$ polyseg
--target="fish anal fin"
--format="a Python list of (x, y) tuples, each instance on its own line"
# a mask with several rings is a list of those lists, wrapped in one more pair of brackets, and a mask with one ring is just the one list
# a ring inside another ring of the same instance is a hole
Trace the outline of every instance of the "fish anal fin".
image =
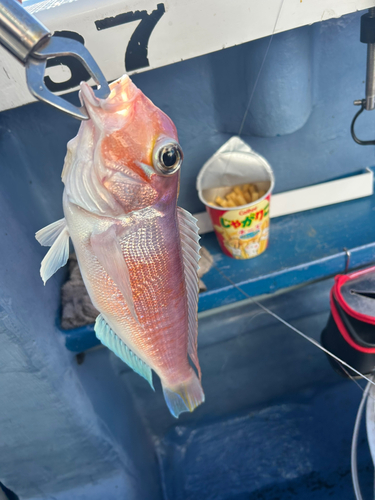
[(152, 372), (150, 367), (130, 350), (127, 346), (116, 334), (110, 327), (102, 315), (101, 313), (96, 320), (95, 327), (95, 332), (98, 339), (133, 370), (148, 381), (152, 389), (154, 389), (152, 379)]
[(197, 352), (197, 337), (198, 333), (197, 314), (199, 286), (198, 277), (199, 261), (200, 257), (199, 252), (200, 248), (197, 221), (190, 213), (180, 207), (177, 207), (177, 213), (179, 225), (184, 265), (185, 280), (187, 293), (188, 305), (188, 353), (199, 374), (199, 378), (201, 378), (201, 372)]
[(123, 296), (131, 314), (135, 320), (139, 323), (139, 320), (135, 310), (131, 286), (130, 275), (127, 265), (122, 252), (121, 246), (119, 242), (115, 225), (111, 225), (107, 230), (101, 233), (91, 235), (90, 239), (91, 247), (99, 262), (110, 277), (120, 290)]
[(166, 403), (171, 414), (177, 419), (182, 412), (192, 412), (198, 406), (204, 402), (205, 398), (201, 384), (195, 373), (191, 368), (191, 376), (189, 380), (175, 387), (169, 387), (163, 384), (163, 392)]

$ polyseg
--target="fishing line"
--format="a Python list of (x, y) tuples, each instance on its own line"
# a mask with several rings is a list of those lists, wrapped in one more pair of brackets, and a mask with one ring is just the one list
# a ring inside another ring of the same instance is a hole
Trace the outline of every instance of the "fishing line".
[[(213, 263), (213, 267), (230, 283), (242, 294), (266, 313), (271, 316), (291, 330), (293, 331), (325, 353), (340, 363), (342, 369), (346, 374), (360, 389), (363, 392), (355, 423), (353, 434), (351, 452), (351, 472), (354, 491), (357, 500), (363, 500), (359, 484), (357, 465), (357, 450), (359, 429), (362, 415), (365, 403), (368, 398), (375, 399), (369, 394), (371, 385), (375, 385), (374, 381), (361, 373), (337, 356), (326, 349), (314, 339), (305, 334), (282, 318), (255, 299), (251, 297), (228, 277)], [(250, 108), (261, 74), (271, 46), (282, 9), (285, 0), (282, 0), (278, 12), (274, 26), (252, 90), (250, 96), (237, 136), (241, 136)], [(368, 382), (364, 390), (358, 382), (345, 368), (346, 367)], [(229, 157), (225, 170), (230, 162)]]
[(261, 74), (267, 57), (269, 52), (270, 47), (274, 37), (277, 25), (282, 9), (285, 0), (282, 0), (280, 4), (278, 12), (272, 33), (268, 42), (267, 46), (260, 68), (253, 87), (242, 121), (239, 129), (238, 136), (240, 136), (242, 132), (250, 107), (252, 101), (255, 93), (259, 80)]
[(355, 495), (357, 500), (363, 500), (359, 482), (358, 471), (357, 451), (358, 449), (358, 439), (361, 421), (364, 408), (367, 398), (370, 397), (370, 388), (371, 384), (368, 383), (363, 393), (360, 405), (359, 406), (355, 422), (353, 433), (351, 449), (351, 473), (353, 486)]
[(361, 373), (344, 361), (334, 354), (329, 351), (320, 344), (314, 339), (305, 334), (282, 318), (272, 311), (255, 299), (247, 294), (243, 289), (236, 284), (228, 277), (213, 263), (213, 267), (230, 283), (241, 293), (265, 312), (290, 329), (298, 334), (321, 350), (334, 359), (342, 365), (347, 367), (359, 376), (364, 379), (371, 384), (375, 386), (375, 382), (371, 379)]
[[(251, 297), (222, 272), (214, 263), (213, 265), (217, 271), (240, 292), (254, 303), (265, 312), (290, 329), (314, 345), (341, 364), (343, 367), (345, 366), (364, 379), (371, 385), (375, 385), (372, 379), (365, 376), (347, 363), (325, 348), (314, 339), (305, 334), (289, 323), (255, 299)], [(250, 96), (239, 130), (238, 135), (239, 137), (243, 130), (246, 119), (248, 115), (253, 98), (266, 60), (273, 40), (282, 9), (285, 0), (282, 0), (279, 7), (272, 33), (268, 42), (266, 50), (252, 90)], [(350, 374), (348, 374), (350, 378), (358, 384)], [(229, 165), (230, 159), (229, 157), (228, 160), (227, 167)]]
[[(355, 378), (346, 370), (344, 366), (341, 366), (341, 369), (346, 373), (347, 377), (351, 379), (358, 387), (362, 393), (364, 393), (366, 389), (367, 385), (366, 386), (364, 389)], [(369, 393), (367, 396), (367, 398), (373, 400), (375, 404), (375, 398)], [(371, 375), (371, 376), (373, 380), (373, 375)], [(375, 474), (375, 470), (374, 468), (374, 472)]]
[[(343, 370), (347, 375), (360, 389), (363, 394), (361, 399), (356, 418), (353, 433), (351, 448), (351, 473), (354, 492), (357, 500), (363, 500), (360, 487), (358, 473), (357, 451), (358, 445), (358, 440), (360, 425), (365, 404), (367, 399), (370, 398), (375, 401), (370, 393), (371, 385), (375, 385), (371, 375), (370, 378), (364, 375), (352, 367), (347, 363), (329, 351), (321, 345), (314, 339), (305, 334), (255, 299), (251, 297), (228, 277), (213, 263), (213, 267), (230, 283), (241, 293), (265, 312), (298, 334), (341, 364)], [(348, 368), (368, 382), (364, 390), (361, 386), (344, 367)]]
[[(247, 116), (249, 112), (250, 108), (262, 71), (270, 49), (275, 33), (278, 22), (285, 0), (282, 0), (279, 6), (279, 8), (274, 25), (271, 35), (268, 42), (267, 47), (260, 66), (253, 88), (251, 92), (249, 100), (245, 110), (245, 112), (240, 125), (239, 131), (237, 135), (240, 137), (244, 127)], [(231, 161), (232, 152), (228, 157), (228, 159), (224, 169), (225, 173)]]
[[(357, 413), (354, 426), (352, 438), (351, 449), (351, 474), (353, 487), (356, 500), (363, 500), (362, 492), (361, 491), (358, 473), (358, 440), (361, 422), (364, 409), (366, 401), (370, 399), (375, 402), (374, 398), (371, 394), (371, 384), (367, 383), (366, 387), (364, 388), (354, 379), (346, 369), (342, 366), (341, 368), (354, 383), (359, 387), (363, 394), (361, 400)], [(374, 486), (375, 484), (375, 475), (374, 476)], [(373, 473), (375, 474), (375, 468)], [(372, 378), (374, 377), (370, 376)]]
[[(343, 366), (340, 368), (344, 371), (348, 378), (349, 378), (358, 386), (361, 391), (362, 392), (366, 391), (365, 390), (353, 376), (346, 370), (344, 366)], [(375, 402), (375, 399), (374, 400)]]

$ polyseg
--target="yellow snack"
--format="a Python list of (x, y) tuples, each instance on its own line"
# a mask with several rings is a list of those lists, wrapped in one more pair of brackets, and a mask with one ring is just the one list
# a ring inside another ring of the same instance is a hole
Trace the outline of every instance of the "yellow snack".
[(236, 198), (238, 205), (245, 205), (247, 203), (246, 200), (243, 195), (242, 192), (239, 194), (237, 194)]
[(248, 193), (250, 192), (246, 190), (246, 192), (244, 189), (244, 197), (246, 201), (246, 203), (250, 203), (252, 202), (252, 198), (251, 193)]
[(225, 200), (224, 201), (221, 197), (217, 196), (215, 200), (216, 203), (220, 206), (225, 207), (227, 206)]
[(226, 195), (226, 199), (229, 201), (230, 200), (235, 201), (236, 195), (234, 192), (235, 191), (232, 191)]
[(256, 184), (249, 183), (245, 183), (245, 184), (233, 186), (232, 190), (226, 194), (224, 199), (219, 196), (216, 197), (215, 202), (208, 203), (212, 206), (219, 206), (225, 208), (233, 208), (251, 203), (253, 203), (264, 196), (267, 192), (264, 190), (259, 190)]

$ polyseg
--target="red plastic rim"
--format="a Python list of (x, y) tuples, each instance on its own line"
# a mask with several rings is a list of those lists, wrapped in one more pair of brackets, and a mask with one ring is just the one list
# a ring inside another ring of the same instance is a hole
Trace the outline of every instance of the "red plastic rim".
[(348, 333), (338, 312), (336, 306), (334, 299), (335, 298), (337, 299), (336, 295), (334, 292), (334, 288), (331, 288), (330, 299), (331, 312), (333, 316), (335, 322), (341, 334), (347, 343), (352, 347), (358, 351), (369, 354), (375, 354), (375, 348), (368, 348), (357, 345)]
[(365, 322), (369, 324), (375, 325), (375, 317), (374, 317), (359, 313), (351, 308), (344, 300), (341, 294), (341, 288), (345, 283), (362, 275), (375, 270), (375, 265), (373, 267), (358, 271), (355, 272), (348, 275), (339, 275), (335, 277), (335, 283), (334, 287), (335, 291), (335, 297), (341, 308), (350, 316), (360, 321)]

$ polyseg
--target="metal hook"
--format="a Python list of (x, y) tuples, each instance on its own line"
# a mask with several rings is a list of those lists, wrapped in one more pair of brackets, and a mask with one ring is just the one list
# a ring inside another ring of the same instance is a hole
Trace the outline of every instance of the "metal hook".
[(356, 113), (352, 121), (351, 126), (351, 134), (354, 141), (360, 145), (375, 145), (375, 140), (365, 141), (363, 141), (357, 137), (354, 130), (354, 126), (357, 119), (364, 110), (366, 106), (366, 99), (361, 99), (363, 100), (358, 100), (354, 101), (354, 105), (360, 105), (361, 109)]

